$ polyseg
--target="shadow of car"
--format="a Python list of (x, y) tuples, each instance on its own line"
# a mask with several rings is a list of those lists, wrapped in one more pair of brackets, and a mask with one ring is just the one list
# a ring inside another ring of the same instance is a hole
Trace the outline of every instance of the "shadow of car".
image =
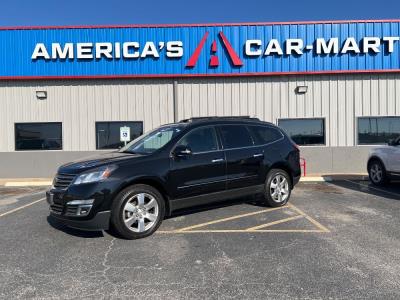
[(400, 181), (394, 181), (389, 185), (377, 187), (369, 181), (351, 180), (341, 180), (337, 181), (333, 181), (329, 183), (343, 188), (344, 188), (353, 190), (371, 195), (380, 197), (392, 200), (400, 200)]

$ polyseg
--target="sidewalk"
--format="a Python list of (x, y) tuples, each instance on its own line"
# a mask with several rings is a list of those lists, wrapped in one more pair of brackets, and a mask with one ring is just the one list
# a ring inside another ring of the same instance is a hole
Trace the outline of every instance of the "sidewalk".
[[(327, 182), (343, 180), (368, 180), (368, 174), (311, 174), (305, 177), (301, 177), (300, 182)], [(9, 178), (7, 179), (0, 179), (0, 186), (11, 187), (36, 186), (49, 186), (53, 183), (51, 178)]]

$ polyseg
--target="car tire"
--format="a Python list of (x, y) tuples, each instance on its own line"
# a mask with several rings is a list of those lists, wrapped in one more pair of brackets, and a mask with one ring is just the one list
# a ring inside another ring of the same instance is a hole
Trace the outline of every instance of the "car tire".
[(368, 172), (370, 181), (375, 185), (379, 186), (383, 186), (389, 182), (384, 165), (383, 164), (380, 160), (376, 159), (373, 159), (368, 165)]
[(287, 172), (281, 169), (271, 169), (267, 175), (266, 181), (265, 183), (264, 200), (267, 205), (271, 207), (278, 207), (283, 206), (287, 204), (290, 198), (291, 192), (291, 181), (290, 177)]
[(116, 233), (117, 236), (127, 239), (137, 239), (149, 236), (155, 232), (161, 224), (165, 215), (165, 200), (158, 190), (151, 186), (142, 184), (137, 184), (126, 188), (119, 193), (114, 200), (111, 215), (110, 226), (111, 232)]

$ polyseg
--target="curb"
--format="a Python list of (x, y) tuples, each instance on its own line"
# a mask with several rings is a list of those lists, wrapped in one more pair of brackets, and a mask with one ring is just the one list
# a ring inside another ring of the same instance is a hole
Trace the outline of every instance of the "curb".
[(331, 182), (332, 180), (332, 178), (330, 177), (324, 177), (320, 176), (318, 177), (302, 177), (300, 178), (300, 182)]
[(0, 178), (0, 187), (4, 186), (5, 187), (20, 187), (39, 186), (51, 186), (52, 184), (52, 178), (3, 178), (5, 179)]
[(312, 176), (302, 177), (300, 178), (300, 182), (325, 182), (342, 181), (347, 180), (364, 181), (368, 181), (369, 179), (368, 175), (362, 174), (333, 174), (331, 175)]
[(6, 187), (18, 187), (35, 186), (50, 186), (52, 185), (52, 181), (35, 181), (29, 182), (23, 181), (20, 181), (16, 182), (5, 182), (4, 185)]

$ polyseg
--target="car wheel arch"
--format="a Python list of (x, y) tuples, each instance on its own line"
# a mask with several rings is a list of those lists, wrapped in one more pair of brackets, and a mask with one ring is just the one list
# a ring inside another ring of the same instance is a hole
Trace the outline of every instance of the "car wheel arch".
[[(285, 171), (289, 175), (290, 179), (290, 188), (293, 189), (293, 181), (294, 181), (293, 177), (293, 173), (291, 169), (286, 163), (282, 162), (277, 162), (268, 167), (268, 168), (266, 172), (266, 176), (267, 176), (269, 171), (273, 169), (281, 169)], [(265, 179), (266, 181), (266, 178)]]
[(386, 171), (386, 167), (383, 161), (380, 157), (376, 156), (371, 156), (368, 161), (367, 166), (367, 170), (369, 170), (370, 164), (374, 161), (379, 161), (382, 165), (385, 171)]
[(166, 214), (168, 217), (171, 213), (170, 209), (169, 196), (167, 190), (163, 184), (159, 179), (152, 177), (147, 176), (145, 177), (140, 177), (131, 179), (126, 181), (119, 187), (118, 191), (116, 191), (115, 195), (118, 195), (118, 193), (129, 186), (135, 185), (138, 184), (144, 184), (152, 187), (158, 190), (163, 197), (165, 202)]

